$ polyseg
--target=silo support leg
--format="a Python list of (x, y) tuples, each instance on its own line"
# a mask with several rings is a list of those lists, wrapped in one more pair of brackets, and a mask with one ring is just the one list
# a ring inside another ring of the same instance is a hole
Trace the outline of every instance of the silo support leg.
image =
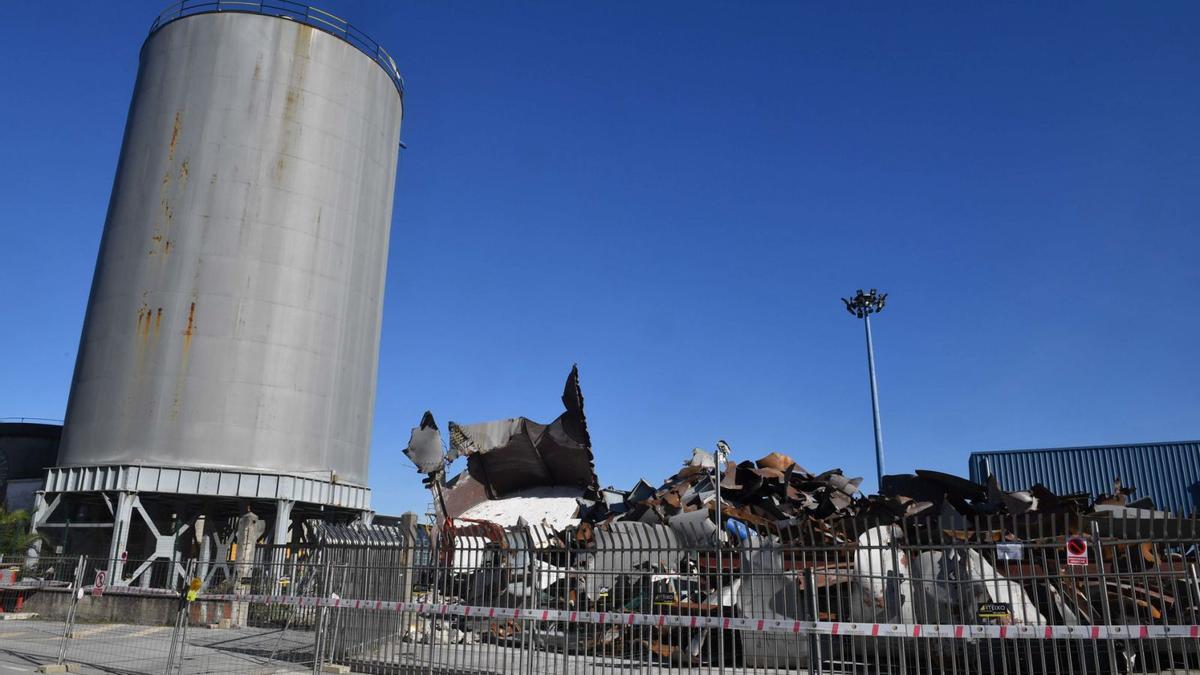
[(212, 534), (209, 530), (206, 518), (202, 516), (197, 523), (197, 534), (200, 538), (200, 545), (198, 566), (196, 575), (207, 585), (209, 577), (210, 562), (212, 559)]
[(273, 569), (272, 576), (276, 581), (276, 594), (283, 591), (279, 580), (287, 574), (285, 568), (287, 561), (287, 546), (290, 542), (291, 515), (294, 504), (293, 500), (277, 500), (271, 542), (274, 546), (271, 561)]
[(278, 546), (287, 545), (290, 541), (291, 515), (294, 505), (294, 501), (281, 499), (276, 501), (276, 510), (271, 543)]
[(129, 531), (132, 520), (133, 508), (137, 499), (137, 493), (129, 492), (119, 492), (114, 515), (113, 533), (109, 553), (110, 570), (109, 583), (115, 585), (123, 585), (124, 561), (120, 555), (127, 550)]
[[(30, 535), (38, 534), (38, 527), (47, 521), (61, 500), (61, 495), (56, 495), (51, 503), (47, 503), (44, 491), (39, 490), (35, 494), (35, 507), (31, 520)], [(41, 552), (42, 544), (42, 537), (37, 537), (28, 547), (26, 553), (26, 566), (30, 568), (34, 567)]]

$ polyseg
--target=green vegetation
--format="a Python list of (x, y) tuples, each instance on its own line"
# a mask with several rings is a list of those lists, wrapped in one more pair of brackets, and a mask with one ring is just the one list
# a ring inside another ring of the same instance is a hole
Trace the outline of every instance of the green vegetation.
[(29, 533), (30, 521), (30, 515), (24, 510), (7, 511), (0, 505), (0, 555), (23, 555), (31, 544), (38, 539), (38, 535)]

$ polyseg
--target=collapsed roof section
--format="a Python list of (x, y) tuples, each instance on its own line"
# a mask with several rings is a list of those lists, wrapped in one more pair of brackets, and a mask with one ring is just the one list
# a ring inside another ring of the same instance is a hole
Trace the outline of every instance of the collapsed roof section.
[(482, 485), (490, 499), (501, 499), (532, 488), (545, 487), (572, 487), (580, 489), (582, 494), (593, 498), (598, 495), (598, 484), (578, 376), (578, 368), (574, 365), (566, 382), (562, 398), (566, 410), (550, 424), (542, 424), (523, 417), (465, 425), (449, 422), (451, 448), (445, 459), (449, 463), (463, 456), (467, 458), (467, 471), (472, 479)]

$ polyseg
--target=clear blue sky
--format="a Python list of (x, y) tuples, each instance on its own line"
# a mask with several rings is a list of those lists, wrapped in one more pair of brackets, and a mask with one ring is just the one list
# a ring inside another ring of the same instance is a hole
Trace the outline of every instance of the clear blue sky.
[[(673, 473), (692, 448), (726, 438), (740, 459), (782, 450), (813, 471), (837, 466), (875, 482), (862, 329), (837, 298), (874, 285), (892, 294), (875, 326), (888, 470), (924, 467), (963, 473), (971, 450), (1199, 438), (1200, 144), (1200, 3), (951, 3), (900, 7), (893, 3), (366, 3), (326, 2), (390, 48), (409, 82), (383, 332), (371, 476), (377, 510), (423, 509), (429, 498), (400, 452), (423, 410), (465, 423), (521, 414), (547, 421), (561, 410), (557, 397), (572, 362), (579, 362), (601, 483), (627, 487), (643, 475), (654, 484)], [(62, 417), (141, 42), (160, 3), (77, 3), (6, 5), (0, 113), (0, 416)]]

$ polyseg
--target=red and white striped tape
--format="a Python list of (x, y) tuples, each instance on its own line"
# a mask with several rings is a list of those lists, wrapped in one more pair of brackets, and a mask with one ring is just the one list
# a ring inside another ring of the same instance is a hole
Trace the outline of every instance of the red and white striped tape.
[(1081, 626), (1049, 625), (960, 625), (938, 624), (893, 624), (782, 620), (738, 617), (721, 619), (717, 617), (546, 609), (488, 607), (455, 604), (347, 599), (305, 596), (207, 594), (199, 596), (200, 600), (248, 602), (267, 604), (406, 612), (435, 616), (451, 616), (596, 624), (701, 628), (722, 628), (741, 631), (794, 634), (816, 634), (840, 636), (963, 639), (981, 638), (1039, 640), (1070, 639), (1118, 639), (1185, 638), (1200, 639), (1200, 625), (1103, 625)]

